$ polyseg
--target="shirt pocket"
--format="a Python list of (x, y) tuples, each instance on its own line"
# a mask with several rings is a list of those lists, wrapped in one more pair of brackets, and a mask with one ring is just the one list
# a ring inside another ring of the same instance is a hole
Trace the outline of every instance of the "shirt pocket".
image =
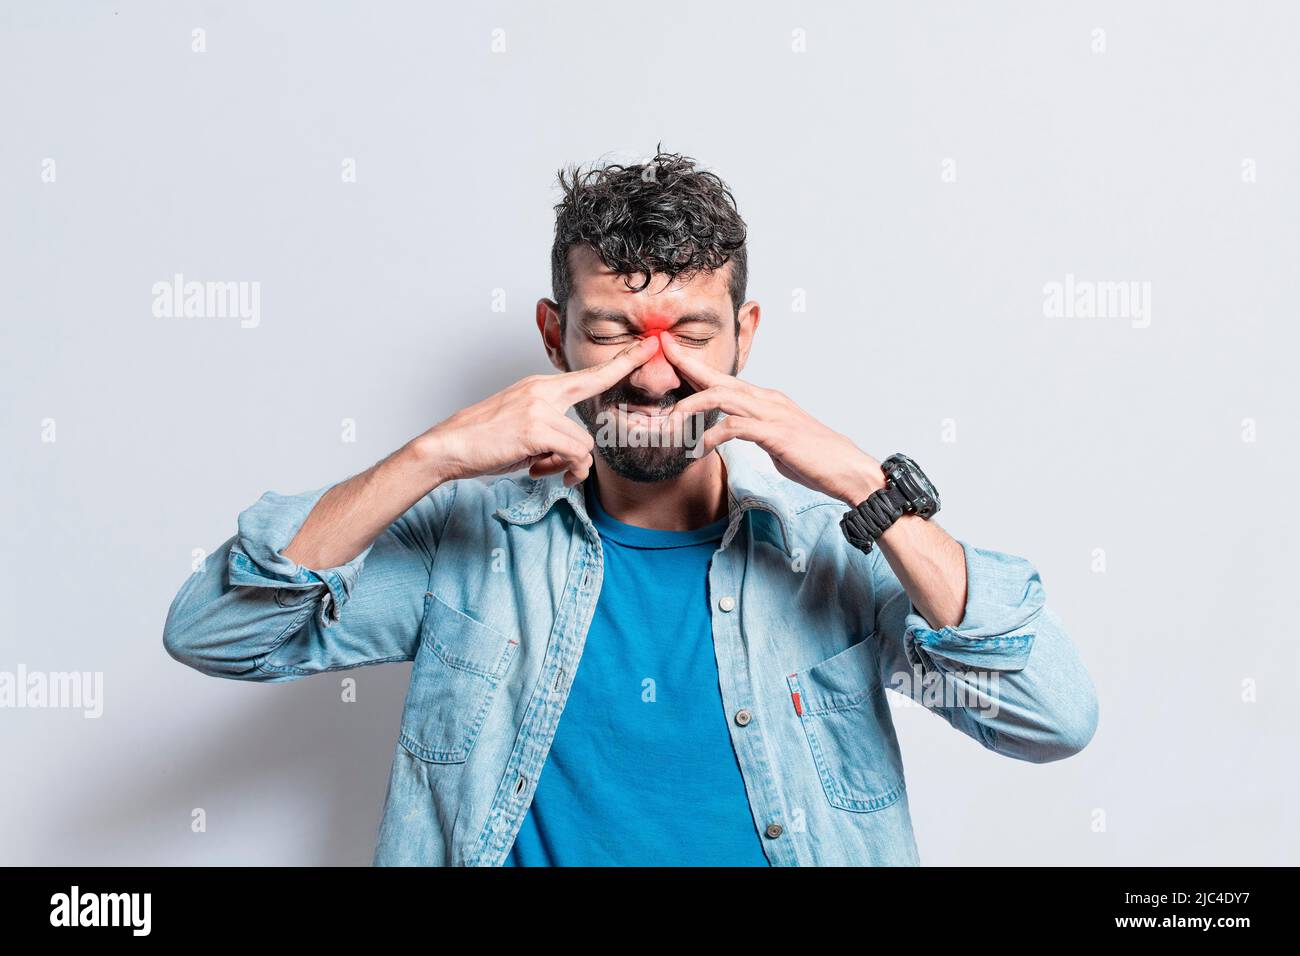
[(421, 643), (414, 664), (399, 737), (400, 744), (417, 758), (434, 763), (460, 763), (466, 761), (487, 718), (499, 686), (514, 657), (519, 643), (456, 609), (431, 594), (426, 594)]
[(877, 671), (874, 634), (832, 657), (786, 677), (794, 706), (806, 736), (827, 800), (837, 808), (861, 812), (877, 811), (895, 803), (906, 788), (897, 738), (885, 693)]

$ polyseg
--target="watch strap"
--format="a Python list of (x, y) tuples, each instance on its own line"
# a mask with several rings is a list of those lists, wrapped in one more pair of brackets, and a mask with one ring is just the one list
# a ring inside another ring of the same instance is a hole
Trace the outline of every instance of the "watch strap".
[(897, 490), (888, 486), (877, 490), (855, 508), (845, 513), (841, 519), (842, 530), (849, 542), (864, 552), (869, 552), (877, 539), (900, 517), (907, 512), (907, 502)]

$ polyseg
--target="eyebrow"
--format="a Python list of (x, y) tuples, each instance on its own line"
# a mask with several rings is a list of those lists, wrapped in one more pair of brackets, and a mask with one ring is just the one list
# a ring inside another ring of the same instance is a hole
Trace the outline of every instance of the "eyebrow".
[[(585, 307), (580, 313), (580, 319), (585, 324), (597, 321), (605, 321), (619, 324), (628, 329), (633, 327), (633, 321), (623, 312), (595, 307)], [(715, 329), (721, 329), (723, 324), (720, 318), (711, 309), (683, 314), (673, 322), (671, 327), (689, 323), (704, 323)]]

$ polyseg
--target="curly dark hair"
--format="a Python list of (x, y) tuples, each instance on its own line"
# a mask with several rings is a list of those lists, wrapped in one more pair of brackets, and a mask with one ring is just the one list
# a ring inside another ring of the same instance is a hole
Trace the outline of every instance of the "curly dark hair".
[[(568, 252), (575, 246), (588, 243), (607, 267), (622, 275), (630, 291), (641, 291), (656, 273), (685, 281), (702, 272), (709, 273), (730, 262), (729, 293), (738, 328), (738, 309), (745, 300), (747, 277), (746, 227), (728, 185), (714, 173), (697, 168), (695, 159), (657, 148), (656, 155), (646, 163), (631, 165), (612, 164), (585, 170), (573, 165), (557, 173), (564, 197), (556, 206), (555, 237), (552, 252), (552, 283), (563, 326), (572, 281)], [(634, 286), (633, 276), (642, 277)]]

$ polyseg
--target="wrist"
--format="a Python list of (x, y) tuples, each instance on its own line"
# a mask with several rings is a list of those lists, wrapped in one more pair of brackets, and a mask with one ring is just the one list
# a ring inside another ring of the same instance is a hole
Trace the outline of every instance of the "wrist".
[(404, 459), (404, 465), (421, 476), (422, 483), (428, 484), (429, 491), (455, 478), (450, 472), (448, 465), (449, 459), (442, 437), (431, 429), (412, 440), (397, 453)]
[(851, 508), (855, 508), (874, 493), (886, 486), (886, 479), (880, 463), (870, 456), (864, 454), (861, 461), (856, 463), (845, 480), (841, 490), (837, 497)]

